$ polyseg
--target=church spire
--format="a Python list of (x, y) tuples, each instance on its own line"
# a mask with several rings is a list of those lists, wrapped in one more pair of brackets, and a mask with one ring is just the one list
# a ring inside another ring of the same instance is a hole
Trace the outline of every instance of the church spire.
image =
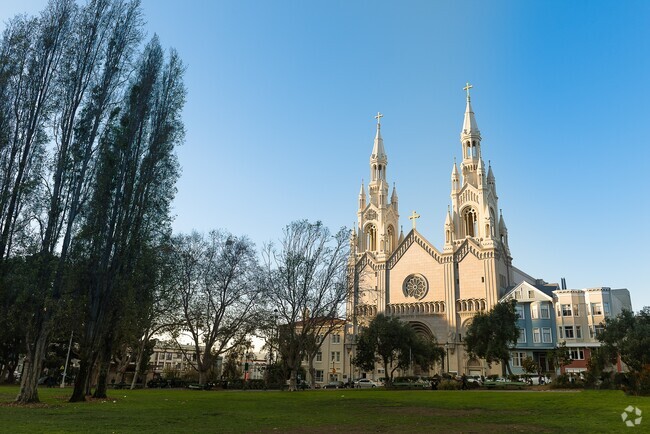
[(477, 171), (479, 170), (479, 162), (481, 159), (481, 137), (471, 104), (470, 90), (473, 86), (468, 83), (463, 89), (467, 92), (466, 110), (465, 110), (463, 126), (460, 136), (463, 156), (461, 167), (463, 178), (463, 185), (469, 183), (477, 187), (479, 183)]
[[(383, 140), (381, 133), (381, 125), (380, 120), (383, 116), (379, 111), (375, 117), (377, 120), (377, 125), (376, 136), (375, 136), (373, 149), (371, 157), (371, 165), (374, 160), (378, 162), (383, 162), (384, 164), (387, 162), (387, 158), (384, 147)], [(375, 178), (371, 178), (371, 180), (375, 180)]]
[(375, 117), (377, 120), (377, 129), (372, 152), (370, 159), (370, 179), (369, 186), (370, 202), (377, 206), (381, 207), (386, 206), (386, 201), (388, 197), (388, 185), (386, 181), (386, 169), (388, 162), (387, 156), (385, 152), (383, 141), (381, 134), (381, 125), (380, 121), (383, 116), (379, 111)]
[(466, 108), (464, 117), (463, 130), (461, 134), (461, 138), (464, 135), (477, 137), (480, 141), (480, 133), (471, 104), (470, 89), (474, 87), (468, 83), (463, 89), (467, 91), (466, 104)]
[(456, 160), (454, 157), (454, 162), (452, 170), (451, 177), (452, 191), (455, 192), (459, 190), (460, 190), (460, 179), (458, 170), (456, 162)]

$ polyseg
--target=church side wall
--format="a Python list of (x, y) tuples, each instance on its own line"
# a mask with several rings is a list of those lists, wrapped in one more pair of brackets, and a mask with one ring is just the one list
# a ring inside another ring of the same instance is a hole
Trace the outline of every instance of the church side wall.
[(378, 301), (377, 279), (375, 271), (369, 266), (365, 266), (359, 274), (358, 278), (357, 299), (357, 305), (362, 305), (366, 304), (371, 305), (377, 305)]

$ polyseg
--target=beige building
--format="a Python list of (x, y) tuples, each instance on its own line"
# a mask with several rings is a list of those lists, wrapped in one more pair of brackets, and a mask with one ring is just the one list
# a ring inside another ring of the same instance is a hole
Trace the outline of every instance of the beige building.
[[(553, 291), (555, 309), (558, 343), (565, 343), (571, 353), (572, 363), (562, 368), (563, 372), (570, 373), (581, 372), (587, 370), (587, 362), (593, 348), (600, 346), (597, 336), (603, 329), (605, 318), (618, 316), (623, 310), (632, 310), (630, 295), (628, 289), (613, 289), (605, 287), (583, 289), (562, 289)], [(623, 366), (619, 362), (615, 369), (619, 371), (623, 370)]]
[[(347, 315), (351, 319), (347, 333), (353, 337), (360, 326), (367, 323), (379, 312), (395, 315), (408, 322), (420, 333), (434, 336), (447, 353), (444, 364), (433, 371), (448, 371), (462, 373), (500, 373), (500, 366), (493, 366), (490, 372), (483, 361), (469, 360), (464, 350), (463, 337), (468, 323), (476, 312), (488, 310), (511, 288), (524, 280), (534, 284), (537, 280), (514, 267), (508, 244), (508, 233), (504, 218), (499, 207), (495, 176), (491, 166), (485, 167), (481, 143), (482, 139), (471, 104), (468, 83), (464, 118), (460, 136), (460, 165), (454, 161), (451, 172), (451, 204), (447, 207), (444, 228), (444, 244), (440, 249), (433, 245), (416, 228), (417, 212), (410, 213), (412, 228), (407, 234), (397, 232), (400, 227), (398, 194), (394, 186), (389, 196), (388, 159), (381, 133), (381, 114), (377, 114), (377, 128), (369, 163), (370, 173), (368, 189), (362, 184), (358, 199), (357, 224), (351, 239), (350, 271), (352, 276), (351, 294), (347, 302)], [(375, 378), (383, 377), (383, 372), (363, 373)]]

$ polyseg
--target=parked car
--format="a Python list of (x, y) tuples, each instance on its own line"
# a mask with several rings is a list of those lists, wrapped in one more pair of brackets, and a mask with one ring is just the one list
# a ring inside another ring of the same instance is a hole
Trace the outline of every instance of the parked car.
[(372, 380), (365, 378), (364, 378), (357, 380), (353, 385), (357, 388), (374, 388), (379, 386), (380, 385)]
[(332, 381), (334, 382), (330, 382), (322, 387), (324, 389), (336, 389), (345, 388), (346, 386), (344, 382), (340, 381)]

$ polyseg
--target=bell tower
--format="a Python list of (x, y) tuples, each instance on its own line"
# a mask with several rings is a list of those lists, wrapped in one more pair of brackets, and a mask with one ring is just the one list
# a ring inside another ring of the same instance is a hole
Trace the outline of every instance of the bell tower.
[(455, 161), (452, 169), (451, 184), (451, 193), (452, 209), (449, 214), (445, 226), (445, 247), (450, 247), (454, 241), (463, 240), (468, 237), (473, 239), (483, 246), (493, 246), (495, 242), (503, 242), (507, 250), (507, 237), (501, 237), (500, 217), (497, 213), (499, 209), (494, 174), (490, 164), (487, 174), (482, 156), (481, 145), (482, 138), (471, 103), (470, 90), (473, 86), (468, 83), (463, 89), (466, 91), (466, 106), (460, 138), (462, 155), (461, 170), (462, 182), (459, 178), (458, 168)]
[(356, 250), (359, 255), (369, 251), (377, 260), (385, 260), (394, 250), (398, 241), (397, 231), (399, 218), (397, 191), (395, 185), (389, 198), (389, 186), (387, 180), (387, 171), (388, 159), (384, 147), (383, 139), (381, 135), (381, 112), (374, 117), (377, 121), (375, 138), (370, 160), (370, 180), (368, 184), (368, 197), (366, 201), (366, 191), (362, 182), (359, 198), (358, 221), (356, 232), (358, 233)]

